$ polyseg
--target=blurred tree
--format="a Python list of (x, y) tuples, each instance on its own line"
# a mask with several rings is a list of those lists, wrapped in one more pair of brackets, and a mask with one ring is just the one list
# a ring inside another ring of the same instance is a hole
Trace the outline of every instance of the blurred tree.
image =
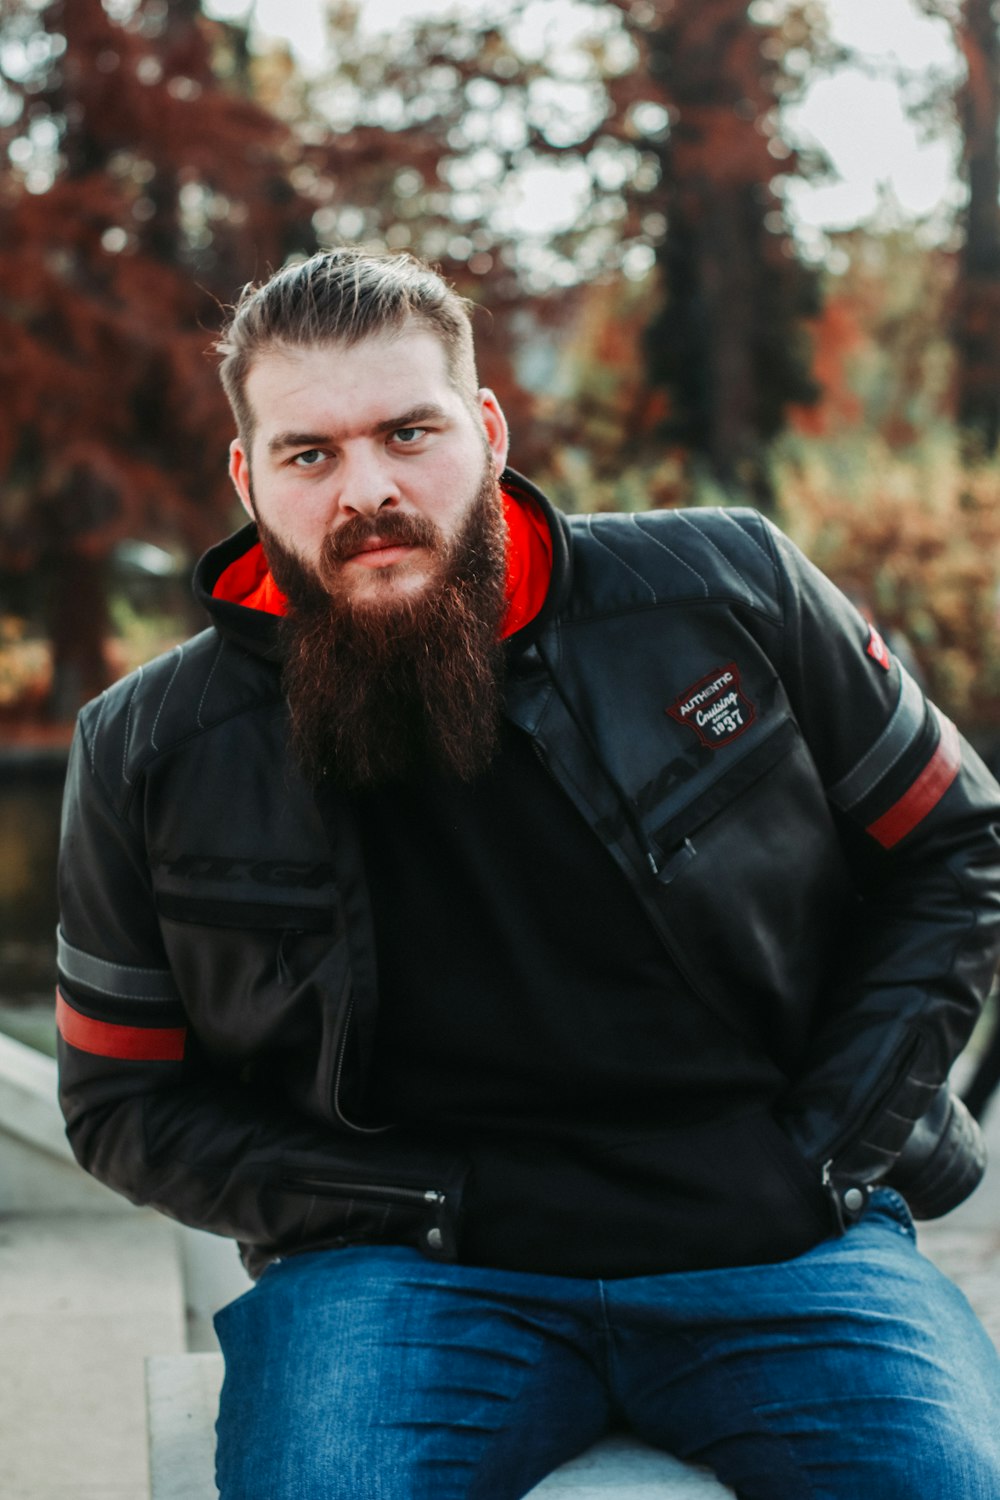
[(1000, 125), (1000, 42), (997, 12), (993, 0), (964, 0), (956, 23), (957, 39), (967, 62), (966, 75), (956, 101), (964, 139), (964, 164), (969, 189), (957, 287), (955, 336), (958, 359), (957, 417), (981, 453), (994, 454), (1000, 435), (1000, 191), (1000, 159), (997, 154)]
[(247, 97), (245, 42), (238, 28), (207, 22), (194, 0), (7, 0), (0, 23), (0, 146), (8, 164), (0, 189), (0, 566), (10, 571), (38, 570), (47, 576), (54, 671), (49, 713), (65, 718), (107, 681), (107, 562), (114, 545), (130, 535), (194, 548), (218, 532), (220, 514), (232, 514), (223, 456), (231, 423), (206, 348), (220, 308), (239, 285), (314, 244), (312, 175), (299, 179), (305, 149), (291, 130)]
[(637, 128), (658, 106), (664, 121), (644, 140), (660, 183), (655, 209), (664, 224), (655, 249), (664, 300), (644, 338), (652, 384), (667, 393), (670, 409), (661, 430), (708, 462), (713, 477), (729, 492), (742, 490), (767, 509), (772, 499), (765, 448), (785, 424), (787, 407), (816, 399), (805, 320), (819, 311), (818, 274), (799, 261), (782, 207), (777, 181), (798, 169), (795, 155), (780, 137), (778, 106), (807, 62), (817, 19), (808, 6), (779, 8), (740, 0), (705, 0), (695, 7), (662, 0), (638, 4), (620, 0), (628, 29), (644, 53), (650, 90), (637, 89), (635, 78), (617, 80), (614, 91), (618, 113)]
[(871, 226), (832, 235), (832, 259), (841, 269), (826, 272), (821, 316), (813, 323), (814, 371), (823, 393), (817, 404), (790, 410), (794, 430), (809, 437), (835, 440), (840, 436), (876, 436), (894, 451), (906, 451), (932, 431), (939, 433), (952, 422), (953, 364), (948, 335), (948, 317), (954, 289), (955, 257), (949, 249), (924, 243), (919, 230), (911, 227), (879, 231)]
[[(956, 359), (956, 416), (966, 435), (970, 458), (993, 455), (1000, 440), (1000, 141), (1000, 15), (994, 0), (918, 0), (921, 10), (948, 21), (965, 68), (951, 102), (961, 130), (963, 169), (969, 191), (963, 215), (952, 316), (952, 334)], [(930, 111), (940, 110), (940, 91), (931, 91)]]
[(776, 466), (783, 499), (780, 522), (810, 557), (871, 615), (893, 644), (914, 658), (933, 700), (982, 742), (996, 741), (1000, 720), (1000, 634), (997, 615), (1000, 596), (1000, 471), (995, 463), (966, 467), (952, 432), (942, 428), (903, 460), (874, 434), (855, 437), (852, 443), (782, 443)]
[(915, 662), (933, 698), (982, 745), (996, 744), (1000, 716), (1000, 461), (970, 464), (953, 417), (954, 357), (948, 329), (957, 258), (951, 249), (926, 243), (919, 226), (876, 232), (870, 227), (833, 236), (831, 261), (842, 269), (828, 275), (823, 312), (815, 328), (816, 370), (824, 391), (819, 405), (793, 412), (792, 429), (774, 446), (773, 461), (781, 502), (779, 519), (796, 541), (875, 619), (891, 645)]

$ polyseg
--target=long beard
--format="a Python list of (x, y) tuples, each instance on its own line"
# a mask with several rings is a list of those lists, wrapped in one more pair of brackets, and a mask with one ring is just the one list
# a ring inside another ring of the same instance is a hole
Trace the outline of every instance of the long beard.
[[(293, 748), (306, 776), (316, 784), (327, 776), (346, 789), (370, 788), (430, 766), (467, 781), (484, 771), (495, 753), (502, 701), (503, 651), (498, 632), (505, 608), (505, 529), (498, 482), (489, 466), (460, 533), (446, 545), (435, 527), (422, 518), (390, 513), (373, 522), (357, 517), (326, 539), (317, 570), (308, 567), (257, 520), (260, 537), (275, 581), (288, 598), (289, 610), (282, 624), (284, 653), (283, 685), (289, 708)], [(385, 600), (357, 601), (337, 582), (341, 559), (376, 531), (380, 538), (431, 547), (440, 560), (437, 573), (416, 597), (400, 596), (387, 587)]]

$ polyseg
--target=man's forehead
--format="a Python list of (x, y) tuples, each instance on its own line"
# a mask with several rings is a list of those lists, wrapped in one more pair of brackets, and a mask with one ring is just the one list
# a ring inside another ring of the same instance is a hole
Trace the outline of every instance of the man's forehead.
[(300, 403), (357, 414), (360, 408), (388, 418), (402, 403), (406, 406), (425, 399), (451, 406), (454, 398), (445, 351), (439, 338), (420, 324), (407, 324), (403, 329), (381, 331), (354, 342), (324, 341), (306, 345), (274, 344), (259, 351), (248, 373), (246, 391), (258, 425), (284, 420), (279, 411)]
[(306, 375), (339, 365), (358, 365), (379, 362), (388, 373), (405, 366), (418, 366), (427, 373), (441, 373), (446, 379), (448, 372), (447, 353), (439, 336), (425, 325), (413, 319), (400, 327), (383, 329), (353, 340), (338, 339), (321, 339), (308, 343), (288, 343), (277, 340), (261, 348), (254, 357), (250, 367), (248, 382), (258, 378), (295, 378), (296, 373)]

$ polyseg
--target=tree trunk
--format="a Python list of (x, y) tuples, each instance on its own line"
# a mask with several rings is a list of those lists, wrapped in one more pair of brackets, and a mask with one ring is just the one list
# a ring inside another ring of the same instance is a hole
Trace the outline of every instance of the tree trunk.
[(101, 692), (112, 679), (105, 643), (108, 629), (106, 559), (71, 551), (50, 554), (49, 633), (53, 662), (52, 681), (47, 708), (49, 719), (60, 722), (72, 720), (81, 705)]
[(704, 0), (698, 7), (676, 7), (659, 0), (661, 22), (646, 34), (650, 75), (661, 83), (664, 103), (671, 109), (671, 128), (657, 151), (661, 166), (661, 202), (667, 230), (657, 253), (665, 303), (648, 325), (645, 343), (651, 385), (666, 390), (671, 404), (664, 435), (686, 446), (733, 498), (746, 498), (767, 511), (775, 505), (767, 457), (768, 444), (783, 427), (787, 405), (816, 399), (802, 320), (818, 309), (817, 275), (795, 261), (788, 238), (778, 231), (783, 210), (771, 182), (780, 168), (771, 148), (777, 102), (773, 35), (753, 20), (746, 0)]
[(959, 279), (956, 296), (955, 343), (957, 358), (957, 417), (973, 451), (980, 456), (992, 455), (1000, 438), (1000, 190), (1000, 163), (998, 159), (998, 129), (1000, 125), (1000, 42), (992, 0), (964, 0), (958, 38), (967, 63), (967, 75), (958, 97), (969, 197), (965, 218), (965, 240), (959, 262)]

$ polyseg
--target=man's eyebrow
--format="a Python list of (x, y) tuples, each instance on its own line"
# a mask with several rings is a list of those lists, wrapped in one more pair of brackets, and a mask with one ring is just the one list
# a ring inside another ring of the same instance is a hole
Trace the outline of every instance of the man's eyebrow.
[(303, 449), (318, 448), (328, 445), (330, 440), (328, 436), (290, 431), (274, 435), (268, 442), (266, 447), (270, 453), (277, 453), (292, 448), (299, 448)]
[[(447, 418), (446, 409), (435, 403), (421, 403), (399, 414), (378, 422), (364, 430), (373, 435), (385, 434), (418, 425), (429, 420), (443, 420)], [(313, 448), (321, 449), (335, 445), (340, 435), (331, 432), (317, 433), (286, 431), (274, 435), (267, 443), (268, 452), (275, 454), (294, 448), (306, 450)]]

